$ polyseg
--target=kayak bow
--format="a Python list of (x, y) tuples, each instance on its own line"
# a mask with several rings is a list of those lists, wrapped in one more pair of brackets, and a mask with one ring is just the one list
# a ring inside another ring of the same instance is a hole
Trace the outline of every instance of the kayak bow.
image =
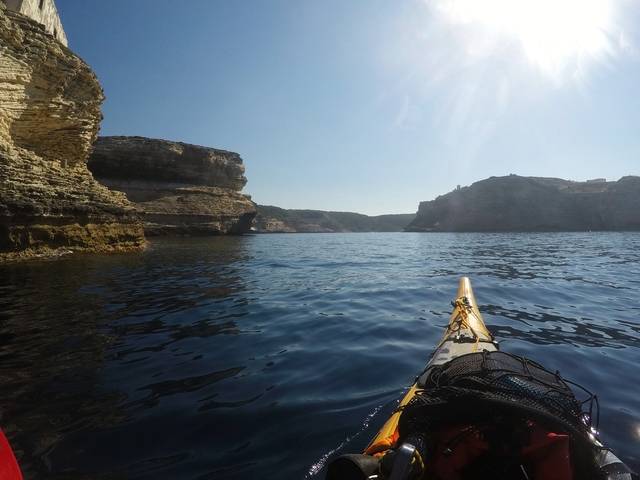
[(411, 401), (419, 387), (420, 380), (432, 366), (444, 364), (456, 357), (481, 350), (496, 351), (498, 346), (485, 324), (479, 309), (468, 277), (462, 277), (459, 282), (456, 299), (452, 302), (453, 310), (446, 330), (425, 369), (425, 374), (421, 375), (409, 390), (400, 403), (399, 408), (386, 422), (368, 446), (364, 453), (370, 455), (382, 454), (387, 450), (397, 441), (398, 431), (398, 424), (402, 408)]
[(558, 372), (552, 372), (531, 360), (501, 351), (483, 321), (469, 279), (463, 276), (460, 281), (448, 326), (422, 373), (401, 400), (398, 407), (380, 429), (362, 454), (343, 455), (331, 461), (327, 473), (327, 480), (461, 480), (487, 478), (518, 480), (639, 480), (637, 476), (597, 439), (598, 407), (597, 397), (580, 385), (564, 380)]

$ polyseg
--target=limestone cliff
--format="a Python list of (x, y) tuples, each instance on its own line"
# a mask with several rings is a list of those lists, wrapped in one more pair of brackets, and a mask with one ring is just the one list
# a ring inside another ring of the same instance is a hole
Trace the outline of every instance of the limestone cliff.
[(616, 182), (597, 181), (593, 182), (576, 182), (552, 178), (510, 176), (492, 177), (453, 191), (434, 200), (421, 203), (415, 220), (407, 227), (406, 231), (574, 231), (597, 230), (640, 230), (640, 177), (624, 177)]
[(349, 212), (338, 212), (315, 210), (306, 210), (284, 209), (278, 207), (258, 205), (258, 213), (255, 223), (255, 230), (259, 233), (322, 233), (345, 232), (388, 232), (401, 231), (415, 218), (415, 214), (396, 214), (372, 216)]
[(33, 253), (66, 250), (104, 251), (140, 248), (144, 243), (142, 226), (134, 208), (123, 194), (111, 192), (95, 181), (85, 164), (101, 120), (100, 106), (104, 98), (102, 90), (93, 72), (80, 58), (45, 32), (41, 25), (19, 14), (8, 11), (0, 2), (0, 259), (28, 256)]
[(95, 144), (88, 166), (99, 181), (110, 188), (125, 192), (144, 214), (146, 233), (150, 235), (173, 233), (184, 234), (217, 234), (240, 233), (249, 231), (256, 212), (255, 204), (245, 195), (240, 193), (246, 182), (242, 160), (237, 153), (171, 141), (138, 137), (101, 137)]

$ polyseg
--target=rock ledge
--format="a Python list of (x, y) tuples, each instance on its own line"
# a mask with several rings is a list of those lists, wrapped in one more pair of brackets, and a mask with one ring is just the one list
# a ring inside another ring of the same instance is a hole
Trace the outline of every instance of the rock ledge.
[(89, 161), (89, 167), (99, 181), (110, 188), (124, 192), (144, 216), (146, 234), (151, 235), (176, 234), (238, 234), (250, 231), (256, 212), (256, 207), (249, 197), (240, 193), (246, 182), (242, 160), (237, 153), (216, 149), (158, 139), (116, 136), (98, 138)]

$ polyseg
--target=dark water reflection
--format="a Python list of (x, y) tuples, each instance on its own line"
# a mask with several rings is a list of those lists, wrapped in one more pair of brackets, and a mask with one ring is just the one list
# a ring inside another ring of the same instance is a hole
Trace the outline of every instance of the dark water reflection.
[(399, 395), (421, 369), (447, 321), (449, 306), (459, 275), (471, 276), (489, 328), (502, 342), (503, 349), (534, 358), (597, 392), (602, 402), (602, 435), (631, 464), (640, 468), (640, 320), (640, 234), (590, 234), (481, 235), (415, 234), (286, 235), (157, 241), (142, 255), (91, 256), (0, 267), (0, 380), (4, 394), (0, 402), (0, 423), (13, 441), (28, 478), (120, 478), (157, 479), (304, 478), (320, 470), (331, 453), (361, 449), (393, 408)]

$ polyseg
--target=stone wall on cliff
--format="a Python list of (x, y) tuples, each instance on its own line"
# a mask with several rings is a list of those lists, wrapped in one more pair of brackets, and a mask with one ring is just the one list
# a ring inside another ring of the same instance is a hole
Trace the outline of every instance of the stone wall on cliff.
[(144, 243), (142, 225), (134, 207), (123, 194), (110, 191), (95, 181), (85, 165), (102, 118), (100, 109), (104, 96), (98, 80), (86, 63), (44, 31), (41, 25), (0, 5), (0, 258), (6, 259), (62, 249), (97, 251), (140, 249)]
[(249, 232), (256, 213), (255, 205), (248, 197), (240, 192), (246, 183), (242, 159), (237, 153), (178, 142), (140, 137), (101, 137), (96, 142), (89, 163), (89, 168), (100, 182), (112, 189), (125, 192), (144, 215), (146, 232), (150, 235), (167, 234), (224, 234)]
[(415, 220), (407, 227), (406, 231), (577, 231), (600, 230), (640, 230), (640, 177), (624, 177), (616, 182), (575, 182), (561, 179), (511, 175), (503, 177), (493, 177), (475, 183), (468, 187), (457, 189), (432, 201), (421, 202)]
[(28, 17), (42, 25), (46, 32), (53, 36), (64, 45), (68, 46), (67, 38), (57, 10), (56, 5), (54, 0), (0, 0), (5, 3), (8, 9)]

